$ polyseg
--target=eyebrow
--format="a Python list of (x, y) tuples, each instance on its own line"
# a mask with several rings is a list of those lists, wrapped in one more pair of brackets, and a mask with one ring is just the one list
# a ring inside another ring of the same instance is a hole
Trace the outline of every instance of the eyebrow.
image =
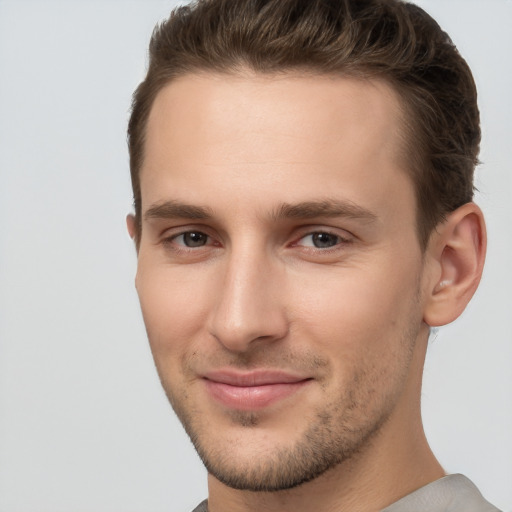
[(327, 199), (318, 201), (308, 201), (295, 204), (284, 203), (275, 210), (272, 216), (275, 220), (287, 218), (288, 219), (310, 219), (322, 217), (331, 218), (338, 217), (342, 217), (372, 222), (377, 219), (377, 215), (371, 211), (350, 201), (334, 199)]
[(144, 217), (146, 220), (153, 219), (174, 219), (179, 218), (201, 220), (211, 219), (213, 215), (211, 209), (199, 206), (182, 203), (174, 200), (169, 200), (162, 203), (153, 205), (145, 212)]
[[(285, 219), (304, 219), (344, 217), (368, 222), (372, 222), (377, 219), (377, 215), (369, 210), (350, 201), (333, 199), (325, 199), (317, 201), (306, 201), (293, 204), (287, 203), (283, 203), (276, 208), (271, 214), (271, 219), (275, 221)], [(212, 219), (214, 215), (211, 209), (206, 207), (188, 204), (173, 200), (169, 200), (164, 202), (153, 205), (145, 212), (144, 216), (145, 220), (156, 219), (174, 219), (207, 220)]]

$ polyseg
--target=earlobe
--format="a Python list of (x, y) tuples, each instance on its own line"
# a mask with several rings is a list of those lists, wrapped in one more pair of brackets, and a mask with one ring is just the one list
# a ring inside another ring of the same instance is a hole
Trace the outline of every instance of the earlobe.
[(456, 319), (464, 310), (477, 288), (482, 274), (486, 248), (486, 233), (483, 215), (479, 207), (473, 203), (467, 203), (448, 215), (446, 219), (433, 234), (427, 249), (430, 258), (434, 259), (436, 271), (432, 275), (427, 291), (428, 296), (426, 301), (424, 313), (424, 320), (427, 325), (434, 327), (448, 324)]

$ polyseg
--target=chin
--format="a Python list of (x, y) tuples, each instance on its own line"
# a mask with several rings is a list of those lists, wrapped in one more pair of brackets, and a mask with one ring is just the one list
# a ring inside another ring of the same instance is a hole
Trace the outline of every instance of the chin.
[(307, 426), (297, 439), (290, 443), (288, 434), (288, 444), (280, 437), (269, 444), (271, 433), (264, 432), (259, 415), (248, 412), (241, 412), (236, 415), (238, 420), (237, 431), (231, 438), (228, 429), (218, 429), (223, 431), (222, 439), (210, 434), (211, 430), (207, 429), (208, 437), (200, 434), (202, 430), (184, 422), (184, 426), (209, 474), (227, 486), (235, 489), (256, 492), (275, 492), (295, 488), (319, 477), (333, 468), (340, 466), (357, 456), (362, 450), (381, 429), (387, 418), (384, 414), (377, 419), (357, 428), (339, 422), (339, 418), (329, 414), (318, 414), (315, 422)]

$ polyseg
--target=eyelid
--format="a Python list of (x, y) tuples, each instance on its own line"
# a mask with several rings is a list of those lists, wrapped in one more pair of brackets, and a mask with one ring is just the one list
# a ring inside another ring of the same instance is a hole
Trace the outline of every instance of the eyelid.
[[(298, 242), (307, 237), (316, 234), (327, 234), (339, 238), (340, 242), (331, 248), (334, 248), (340, 245), (340, 243), (349, 243), (354, 241), (356, 237), (351, 233), (344, 229), (318, 225), (312, 226), (307, 226), (300, 230), (297, 236), (294, 237), (294, 242), (290, 245), (295, 246), (299, 246)], [(324, 251), (327, 249), (320, 249)]]
[[(167, 246), (171, 246), (178, 251), (197, 251), (211, 247), (221, 247), (223, 243), (216, 230), (214, 230), (209, 226), (194, 224), (184, 224), (165, 228), (158, 238), (157, 243)], [(357, 237), (350, 232), (343, 228), (320, 225), (306, 225), (300, 227), (292, 237), (292, 241), (288, 245), (288, 247), (300, 247), (307, 251), (308, 250), (327, 253), (325, 252), (340, 250), (340, 246), (344, 246), (355, 241)], [(324, 233), (338, 238), (339, 240), (335, 245), (322, 248), (300, 244), (301, 240), (305, 238), (320, 233)], [(207, 239), (205, 245), (194, 247), (189, 247), (183, 243), (177, 243), (176, 239), (186, 234), (193, 232), (200, 233), (206, 235)]]
[(174, 236), (178, 236), (190, 232), (198, 232), (203, 233), (209, 236), (212, 236), (212, 230), (209, 226), (193, 223), (181, 223), (174, 225), (168, 225), (163, 228), (158, 231), (160, 231), (159, 238), (170, 238)]
[[(209, 247), (221, 245), (220, 244), (207, 226), (193, 225), (182, 225), (166, 229), (160, 234), (158, 242), (165, 246), (174, 246), (175, 250), (188, 251), (197, 251)], [(182, 243), (177, 243), (176, 239), (188, 233), (197, 233), (204, 234), (207, 238), (207, 242), (205, 245), (196, 247), (189, 247)]]

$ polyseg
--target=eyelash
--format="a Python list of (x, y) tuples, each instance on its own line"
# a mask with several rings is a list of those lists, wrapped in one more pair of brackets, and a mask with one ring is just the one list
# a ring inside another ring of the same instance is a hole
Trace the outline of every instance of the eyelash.
[[(309, 232), (300, 237), (297, 241), (292, 244), (292, 246), (297, 246), (302, 247), (306, 250), (311, 251), (319, 251), (324, 253), (332, 251), (340, 250), (341, 246), (343, 246), (352, 242), (350, 238), (341, 236), (339, 233), (334, 233), (327, 230), (318, 230)], [(299, 245), (299, 242), (309, 237), (313, 239), (317, 235), (327, 235), (336, 239), (335, 244), (324, 247), (318, 247), (314, 245), (314, 241), (309, 245)]]
[[(215, 246), (220, 246), (220, 243), (208, 244), (208, 242), (212, 240), (212, 237), (203, 231), (198, 229), (196, 230), (190, 229), (166, 237), (162, 240), (162, 244), (168, 249), (172, 249), (173, 251), (178, 253), (196, 251), (203, 249), (212, 245)], [(185, 243), (178, 244), (176, 241), (179, 237), (184, 237), (191, 234), (202, 235), (206, 237), (206, 241), (205, 245), (195, 246), (197, 247), (189, 246), (185, 245)]]
[[(319, 229), (306, 232), (289, 245), (291, 247), (300, 247), (305, 251), (319, 253), (328, 253), (341, 250), (345, 246), (353, 242), (352, 238), (342, 236), (338, 233), (334, 233), (326, 229)], [(222, 245), (217, 242), (211, 243), (213, 237), (201, 230), (188, 229), (188, 230), (177, 233), (167, 237), (162, 240), (162, 244), (167, 248), (172, 250), (177, 253), (186, 253), (197, 252), (209, 247), (219, 247)], [(307, 245), (301, 245), (300, 242), (309, 237), (313, 237), (316, 235), (326, 235), (336, 239), (334, 244), (323, 247), (316, 247), (313, 242)], [(201, 235), (206, 237), (206, 241), (204, 245), (192, 246), (188, 246), (183, 243), (178, 244), (176, 240), (181, 237), (194, 234)]]

